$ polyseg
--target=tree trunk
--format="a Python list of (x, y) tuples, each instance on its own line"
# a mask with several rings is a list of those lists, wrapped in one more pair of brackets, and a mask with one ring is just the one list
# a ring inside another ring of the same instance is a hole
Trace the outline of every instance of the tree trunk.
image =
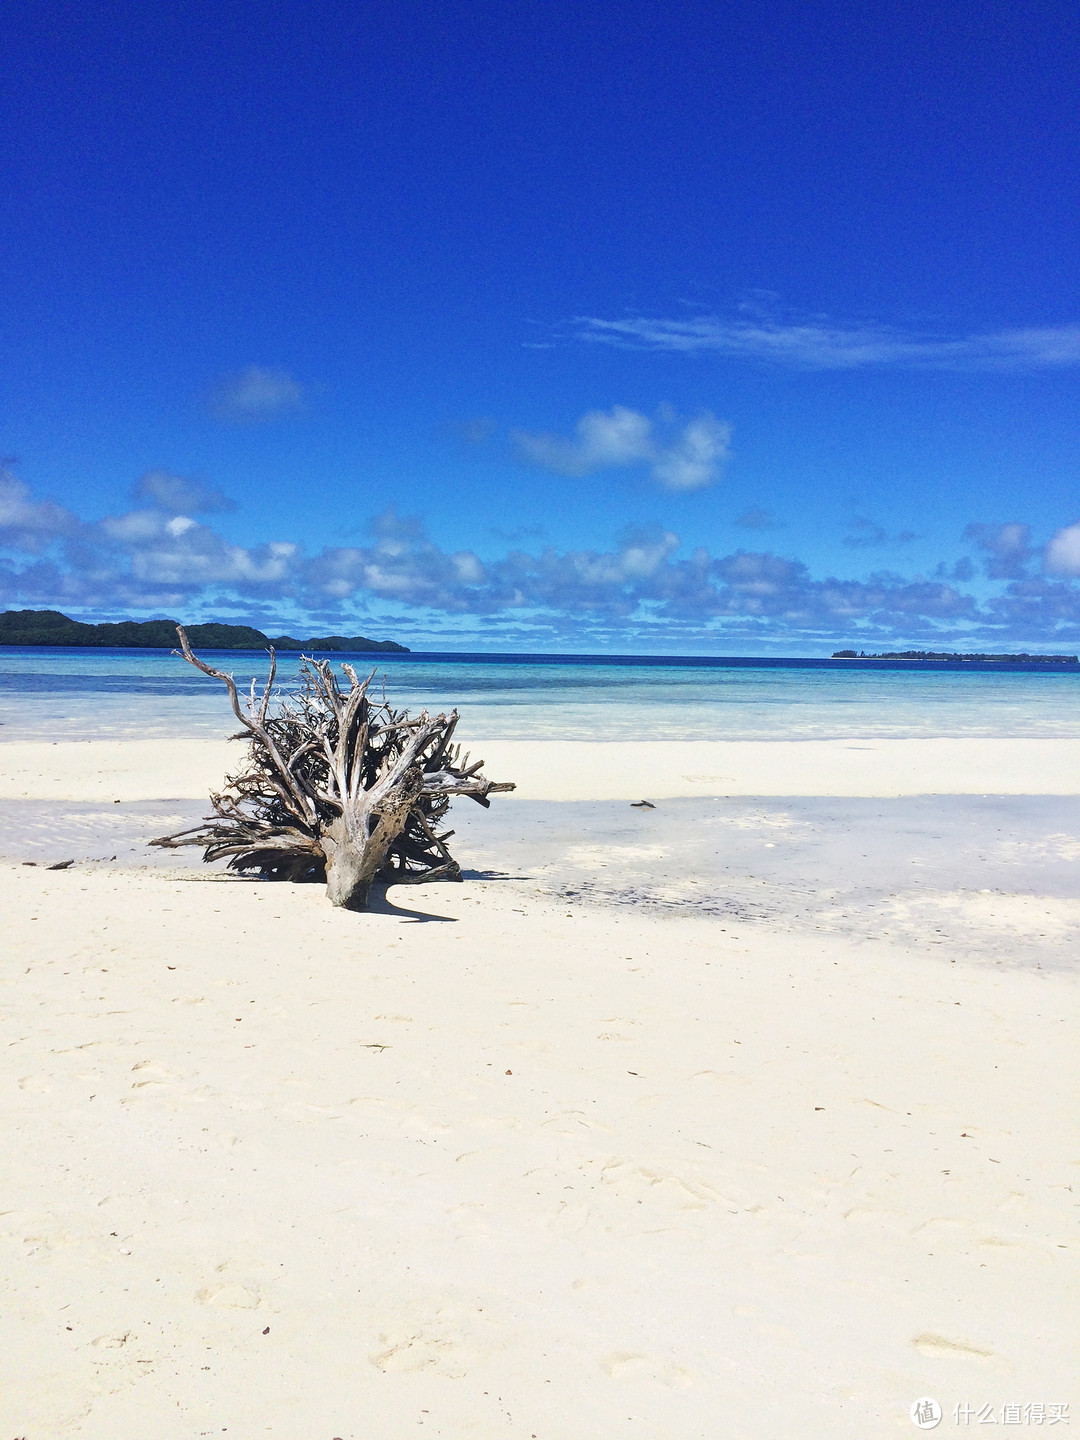
[(357, 800), (346, 804), (345, 811), (325, 828), (321, 841), (326, 859), (327, 897), (335, 907), (359, 911), (366, 909), (371, 884), (386, 864), (389, 849), (405, 827), (410, 811), (421, 791), (423, 779), (419, 766), (409, 768), (379, 801), (368, 792), (361, 791)]
[(361, 838), (351, 835), (343, 817), (334, 822), (323, 836), (323, 846), (326, 857), (326, 894), (331, 903), (336, 907), (362, 912), (367, 906), (370, 886), (381, 864)]

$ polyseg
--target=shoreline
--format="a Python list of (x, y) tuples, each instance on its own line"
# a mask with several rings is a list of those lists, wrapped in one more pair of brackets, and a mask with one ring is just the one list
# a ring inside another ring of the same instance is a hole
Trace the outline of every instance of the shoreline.
[[(965, 963), (1072, 972), (1080, 970), (1079, 816), (1072, 796), (929, 796), (896, 797), (723, 797), (666, 799), (644, 809), (623, 800), (521, 800), (486, 811), (460, 804), (451, 812), (452, 848), (467, 884), (498, 879), (505, 891), (621, 916), (698, 916), (723, 926), (732, 921), (792, 937), (833, 935), (846, 941), (886, 941)], [(81, 874), (130, 872), (191, 882), (262, 884), (255, 874), (240, 880), (221, 862), (204, 865), (200, 848), (154, 849), (149, 840), (196, 826), (208, 812), (204, 800), (151, 800), (123, 802), (0, 800), (0, 864), (43, 869), (62, 863), (75, 890)], [(431, 888), (390, 890), (391, 908), (421, 904)]]

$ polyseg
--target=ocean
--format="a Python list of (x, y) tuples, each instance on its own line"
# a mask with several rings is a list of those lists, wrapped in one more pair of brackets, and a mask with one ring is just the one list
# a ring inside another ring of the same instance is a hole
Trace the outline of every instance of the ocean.
[[(335, 655), (330, 659), (377, 672), (375, 685), (399, 708), (460, 709), (462, 739), (654, 740), (887, 738), (961, 736), (1050, 738), (1080, 736), (1080, 668), (914, 665), (740, 658), (487, 656), (412, 653), (407, 655)], [(168, 651), (7, 647), (0, 649), (0, 740), (204, 737), (222, 736), (236, 729), (223, 687)], [(233, 673), (242, 688), (268, 670), (265, 653), (207, 651), (206, 661)], [(296, 683), (299, 655), (281, 656), (278, 679), (285, 690)]]
[[(1075, 903), (1080, 834), (1073, 795), (986, 795), (875, 798), (719, 796), (662, 800), (654, 809), (635, 809), (624, 800), (547, 802), (519, 795), (486, 811), (460, 804), (453, 809), (454, 853), (475, 885), (521, 884), (570, 908), (579, 904), (710, 916), (723, 926), (764, 923), (815, 942), (827, 930), (866, 942), (882, 936), (924, 950), (1006, 966), (1074, 967), (1080, 936)], [(943, 737), (1080, 737), (1079, 670), (860, 666), (735, 659), (727, 662), (623, 657), (508, 657), (412, 654), (405, 656), (336, 656), (377, 672), (376, 683), (400, 708), (460, 709), (465, 747), (496, 739), (796, 740)], [(0, 648), (0, 741), (221, 737), (237, 732), (223, 687), (165, 651)], [(0, 799), (0, 858), (19, 863), (164, 869), (191, 877), (224, 873), (221, 865), (203, 871), (197, 852), (150, 849), (149, 838), (193, 826), (207, 810), (203, 799), (63, 802)], [(266, 655), (254, 652), (207, 652), (205, 659), (246, 682), (266, 673)], [(404, 917), (424, 911), (428, 898), (393, 893)], [(295, 684), (300, 657), (290, 653), (279, 670), (285, 688)]]

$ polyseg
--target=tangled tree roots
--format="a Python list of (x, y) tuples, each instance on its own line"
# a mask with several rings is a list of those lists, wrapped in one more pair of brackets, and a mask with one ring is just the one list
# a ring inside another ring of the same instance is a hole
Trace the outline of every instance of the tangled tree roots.
[(513, 783), (493, 783), (482, 776), (483, 761), (471, 763), (452, 742), (459, 714), (411, 717), (367, 695), (374, 673), (361, 682), (351, 665), (341, 665), (350, 685), (342, 690), (328, 661), (302, 659), (300, 691), (278, 701), (271, 714), (276, 661), (272, 648), (270, 675), (260, 696), (254, 679), (246, 704), (242, 706), (233, 678), (195, 657), (182, 626), (177, 628), (184, 660), (226, 685), (233, 711), (245, 729), (233, 738), (250, 740), (247, 766), (210, 799), (215, 813), (196, 828), (149, 842), (158, 846), (202, 845), (206, 862), (227, 858), (231, 869), (296, 881), (325, 881), (332, 904), (359, 911), (366, 908), (372, 883), (377, 879), (389, 884), (461, 879), (461, 870), (445, 846), (454, 831), (437, 832), (453, 795), (465, 795), (487, 808), (490, 794), (514, 790)]

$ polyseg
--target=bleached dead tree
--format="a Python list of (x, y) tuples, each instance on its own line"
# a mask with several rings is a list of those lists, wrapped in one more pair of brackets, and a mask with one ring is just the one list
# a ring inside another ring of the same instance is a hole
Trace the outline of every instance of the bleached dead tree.
[(255, 679), (243, 705), (232, 677), (200, 660), (192, 651), (183, 627), (176, 627), (184, 660), (224, 684), (234, 713), (244, 728), (235, 738), (250, 741), (246, 766), (209, 799), (214, 811), (199, 827), (149, 842), (159, 846), (203, 845), (205, 862), (227, 858), (231, 869), (295, 880), (325, 878), (328, 897), (335, 906), (363, 911), (376, 878), (391, 884), (461, 879), (461, 870), (445, 846), (454, 831), (437, 832), (453, 796), (465, 795), (487, 808), (490, 794), (514, 790), (513, 783), (495, 783), (482, 776), (483, 761), (472, 762), (452, 741), (459, 714), (410, 716), (368, 696), (375, 671), (362, 681), (350, 665), (342, 664), (349, 688), (341, 688), (329, 662), (305, 657), (301, 663), (299, 692), (272, 701), (277, 662), (272, 648), (269, 677), (260, 696)]

